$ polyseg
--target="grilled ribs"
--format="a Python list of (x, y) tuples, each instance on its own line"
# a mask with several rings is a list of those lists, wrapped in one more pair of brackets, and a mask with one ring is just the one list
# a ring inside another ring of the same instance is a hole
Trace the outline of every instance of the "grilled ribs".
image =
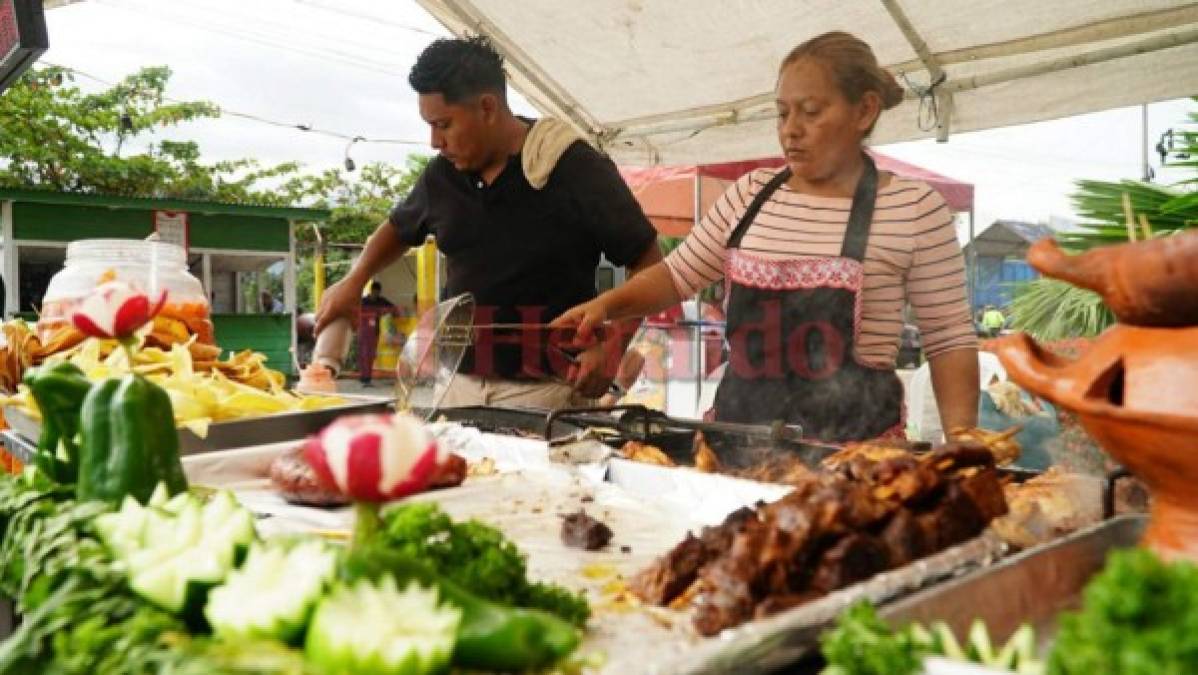
[(666, 604), (698, 582), (693, 623), (698, 633), (709, 636), (752, 619), (785, 610), (978, 535), (992, 519), (1005, 513), (1007, 506), (990, 451), (973, 444), (948, 444), (923, 455), (884, 453), (843, 457), (834, 470), (805, 476), (790, 493), (773, 503), (734, 512), (720, 526), (704, 528), (699, 537), (689, 536), (633, 579), (632, 590), (649, 603)]

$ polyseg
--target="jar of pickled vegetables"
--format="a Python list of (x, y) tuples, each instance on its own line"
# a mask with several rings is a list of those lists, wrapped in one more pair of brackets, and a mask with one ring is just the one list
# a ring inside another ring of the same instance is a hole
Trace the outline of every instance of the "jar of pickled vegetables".
[(70, 316), (75, 307), (99, 284), (112, 280), (121, 280), (154, 296), (163, 290), (167, 292), (166, 303), (160, 317), (165, 321), (173, 320), (201, 342), (214, 345), (213, 327), (210, 318), (210, 304), (200, 281), (188, 271), (185, 250), (177, 245), (162, 242), (116, 239), (91, 239), (74, 241), (68, 244), (64, 268), (54, 275), (44, 295), (38, 325), (39, 336), (44, 343), (70, 323)]

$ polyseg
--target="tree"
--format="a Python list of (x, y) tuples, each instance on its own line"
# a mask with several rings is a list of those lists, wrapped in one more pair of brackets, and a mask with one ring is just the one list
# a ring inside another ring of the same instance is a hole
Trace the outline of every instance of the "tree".
[(299, 166), (292, 162), (262, 169), (252, 158), (204, 165), (200, 160), (200, 149), (195, 142), (163, 140), (155, 143), (136, 143), (142, 136), (190, 120), (220, 116), (217, 105), (205, 101), (167, 102), (164, 93), (172, 71), (165, 67), (145, 67), (105, 90), (88, 95), (75, 86), (72, 72), (55, 66), (29, 71), (0, 98), (0, 186), (41, 188), (75, 192), (201, 199), (281, 205), (290, 203), (293, 195), (260, 187), (264, 181), (277, 181), (293, 175)]
[[(340, 169), (330, 169), (317, 176), (296, 176), (283, 189), (310, 206), (330, 209), (331, 219), (319, 225), (326, 246), (324, 258), (327, 284), (335, 283), (347, 273), (357, 252), (354, 247), (363, 244), (368, 236), (385, 220), (396, 203), (406, 196), (431, 159), (427, 156), (409, 155), (403, 168), (375, 162), (364, 166), (353, 181)], [(296, 231), (297, 243), (300, 247), (297, 275), (297, 295), (301, 308), (310, 305), (314, 274), (313, 261), (316, 251), (316, 238), (310, 227)]]
[[(394, 205), (408, 193), (430, 160), (429, 156), (409, 155), (403, 168), (376, 162), (363, 166), (354, 179), (339, 169), (330, 169), (318, 175), (296, 176), (283, 186), (283, 191), (309, 206), (329, 209), (332, 213), (330, 219), (321, 225), (322, 235), (327, 242), (361, 244), (387, 216)], [(311, 230), (296, 232), (299, 243), (308, 244), (315, 242)]]
[[(1195, 170), (1195, 175), (1169, 187), (1146, 182), (1126, 180), (1120, 182), (1080, 181), (1073, 199), (1077, 211), (1084, 221), (1077, 231), (1062, 233), (1058, 238), (1064, 248), (1076, 253), (1097, 246), (1116, 244), (1143, 238), (1167, 236), (1198, 226), (1198, 151), (1198, 131), (1183, 131), (1179, 136), (1182, 146), (1174, 150), (1170, 166)], [(1097, 294), (1054, 279), (1043, 278), (1016, 287), (1011, 307), (1013, 326), (1041, 340), (1054, 340), (1097, 335), (1115, 322), (1115, 318)], [(1198, 125), (1198, 113), (1190, 113), (1190, 122)]]

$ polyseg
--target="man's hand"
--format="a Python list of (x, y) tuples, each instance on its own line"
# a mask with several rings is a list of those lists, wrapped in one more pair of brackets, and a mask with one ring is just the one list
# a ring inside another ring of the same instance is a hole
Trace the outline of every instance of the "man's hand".
[(575, 362), (568, 371), (568, 378), (577, 393), (585, 397), (595, 399), (607, 394), (615, 377), (620, 357), (608, 358), (613, 345), (606, 343), (599, 343), (578, 354)]
[(317, 311), (314, 332), (317, 336), (330, 324), (340, 318), (349, 318), (352, 328), (357, 331), (361, 304), (361, 296), (362, 284), (358, 283), (347, 277), (327, 288), (321, 299), (320, 306)]

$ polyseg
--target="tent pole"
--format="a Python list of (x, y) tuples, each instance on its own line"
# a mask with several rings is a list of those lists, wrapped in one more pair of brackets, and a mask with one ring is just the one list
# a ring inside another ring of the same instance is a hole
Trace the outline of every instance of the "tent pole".
[(1142, 180), (1146, 182), (1152, 181), (1154, 177), (1154, 173), (1151, 166), (1149, 157), (1150, 147), (1148, 124), (1148, 110), (1147, 103), (1141, 104), (1142, 120), (1142, 171), (1143, 175)]
[[(706, 368), (705, 359), (705, 346), (703, 340), (703, 328), (702, 324), (703, 314), (703, 306), (702, 291), (695, 296), (696, 316), (696, 324), (692, 330), (692, 340), (695, 347), (695, 358), (691, 360), (696, 366), (695, 383), (695, 418), (701, 418), (703, 413), (699, 408), (702, 397), (702, 387)], [(692, 230), (700, 224), (702, 217), (702, 170), (700, 165), (696, 165), (695, 170), (693, 196), (693, 223)]]
[(13, 201), (7, 200), (0, 203), (0, 234), (3, 238), (3, 271), (5, 286), (4, 319), (8, 319), (20, 310), (20, 290), (18, 244), (15, 238), (15, 226), (13, 218)]

